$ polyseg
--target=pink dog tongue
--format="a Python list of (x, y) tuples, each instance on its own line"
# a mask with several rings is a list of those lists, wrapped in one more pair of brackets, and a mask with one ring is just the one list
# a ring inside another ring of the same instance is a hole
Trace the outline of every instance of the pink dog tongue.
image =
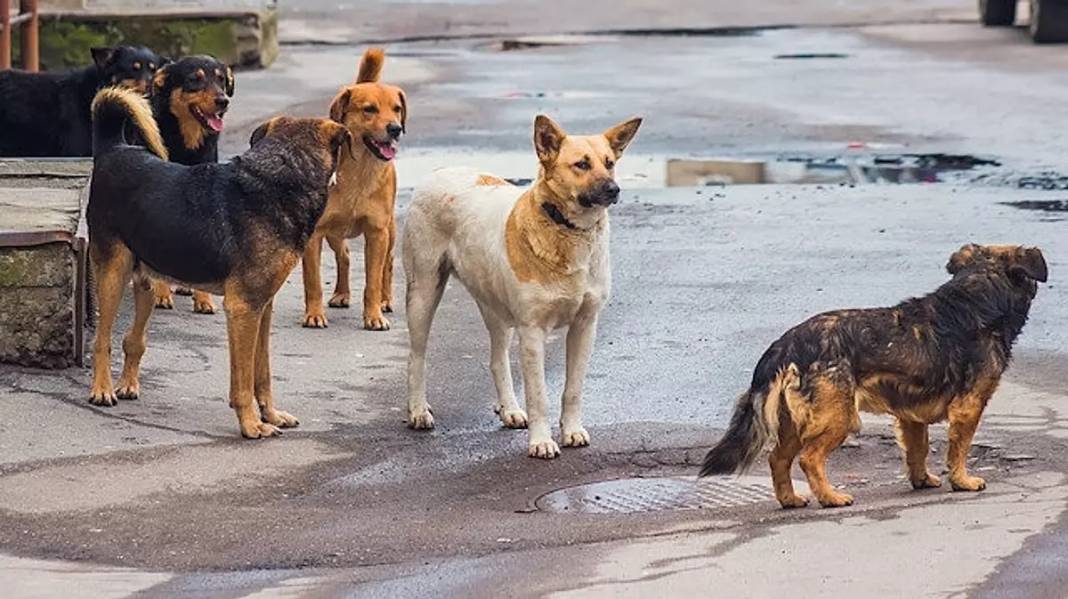
[(216, 115), (212, 115), (207, 117), (207, 123), (214, 132), (219, 133), (223, 131), (224, 125), (222, 118)]
[(394, 158), (396, 154), (396, 148), (392, 144), (386, 143), (375, 143), (378, 149), (382, 156), (388, 160), (390, 160)]

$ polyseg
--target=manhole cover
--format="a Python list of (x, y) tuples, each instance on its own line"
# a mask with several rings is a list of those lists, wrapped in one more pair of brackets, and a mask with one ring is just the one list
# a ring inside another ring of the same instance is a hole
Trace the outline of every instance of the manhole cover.
[[(540, 510), (556, 513), (614, 514), (693, 509), (710, 509), (742, 506), (775, 499), (769, 478), (752, 476), (737, 477), (711, 477), (699, 480), (689, 477), (651, 478), (636, 478), (599, 482), (561, 489), (544, 495), (536, 500), (535, 504)], [(805, 484), (795, 480), (795, 489), (802, 493), (807, 491)]]

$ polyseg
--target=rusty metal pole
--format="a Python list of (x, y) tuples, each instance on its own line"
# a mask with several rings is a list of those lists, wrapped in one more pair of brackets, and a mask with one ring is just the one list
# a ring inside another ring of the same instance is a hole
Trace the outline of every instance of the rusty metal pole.
[(0, 68), (7, 69), (11, 67), (11, 0), (0, 0)]
[(21, 49), (23, 68), (28, 71), (35, 72), (39, 71), (39, 42), (38, 33), (39, 29), (38, 12), (38, 0), (20, 0), (20, 14), (29, 17), (21, 25)]

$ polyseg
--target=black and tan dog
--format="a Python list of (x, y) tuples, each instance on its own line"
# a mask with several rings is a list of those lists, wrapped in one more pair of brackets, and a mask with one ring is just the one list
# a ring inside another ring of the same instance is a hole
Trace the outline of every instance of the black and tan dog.
[[(342, 125), (326, 119), (274, 118), (253, 132), (251, 149), (227, 164), (206, 164), (190, 167), (166, 161), (167, 153), (146, 100), (129, 91), (111, 87), (100, 92), (94, 102), (94, 163), (87, 217), (100, 318), (95, 341), (91, 403), (104, 406), (139, 396), (139, 365), (146, 346), (146, 325), (154, 306), (150, 277), (167, 279), (224, 295), (230, 354), (230, 404), (236, 411), (242, 435), (251, 438), (270, 436), (299, 423), (296, 418), (275, 408), (272, 396), (268, 345), (273, 297), (297, 262), (326, 204), (329, 181), (335, 176), (339, 153), (347, 146), (351, 152), (351, 136)], [(124, 289), (133, 277), (135, 319), (123, 343), (125, 359), (117, 390), (113, 385), (110, 368), (111, 331)], [(148, 149), (123, 143), (125, 122), (132, 122)]]
[(1012, 346), (1025, 324), (1039, 282), (1047, 281), (1047, 264), (1037, 247), (966, 245), (951, 256), (947, 268), (953, 278), (928, 295), (885, 308), (834, 311), (818, 315), (789, 330), (766, 351), (757, 364), (749, 390), (740, 397), (725, 437), (707, 454), (701, 476), (742, 471), (754, 461), (767, 441), (773, 447), (769, 459), (776, 496), (784, 508), (805, 506), (808, 501), (794, 493), (789, 472), (797, 455), (815, 497), (825, 508), (852, 504), (852, 496), (835, 491), (825, 475), (825, 459), (860, 425), (858, 409), (894, 415), (911, 485), (916, 489), (941, 486), (940, 479), (927, 471), (928, 424), (949, 421), (948, 470), (953, 490), (978, 491), (985, 488), (985, 480), (968, 474), (965, 461), (982, 413), (1010, 362)]
[[(223, 119), (235, 90), (235, 83), (232, 68), (210, 56), (189, 56), (171, 63), (158, 70), (153, 78), (152, 109), (171, 161), (190, 166), (218, 162), (218, 141), (223, 128)], [(179, 287), (178, 294), (193, 294), (193, 312), (212, 315), (215, 309), (210, 293)], [(157, 308), (171, 309), (175, 306), (170, 286), (163, 282), (156, 282), (155, 292)]]
[(113, 48), (95, 48), (91, 50), (93, 65), (63, 73), (31, 73), (14, 70), (0, 71), (0, 156), (90, 156), (92, 151), (90, 106), (95, 95), (103, 86), (120, 85), (148, 94), (154, 73), (166, 60), (147, 48), (122, 46)]

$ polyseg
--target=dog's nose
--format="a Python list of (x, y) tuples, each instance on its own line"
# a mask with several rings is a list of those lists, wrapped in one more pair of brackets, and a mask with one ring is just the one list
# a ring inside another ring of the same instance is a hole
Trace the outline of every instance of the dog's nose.
[(399, 138), (403, 131), (403, 127), (399, 124), (394, 122), (390, 122), (386, 127), (386, 131), (389, 136), (393, 139), (399, 139)]
[(224, 110), (229, 106), (230, 101), (227, 97), (223, 96), (218, 96), (214, 99), (216, 107), (220, 110)]
[(608, 204), (614, 204), (618, 200), (620, 189), (616, 182), (613, 180), (607, 180), (601, 184), (601, 187), (599, 195), (603, 198), (603, 203)]

